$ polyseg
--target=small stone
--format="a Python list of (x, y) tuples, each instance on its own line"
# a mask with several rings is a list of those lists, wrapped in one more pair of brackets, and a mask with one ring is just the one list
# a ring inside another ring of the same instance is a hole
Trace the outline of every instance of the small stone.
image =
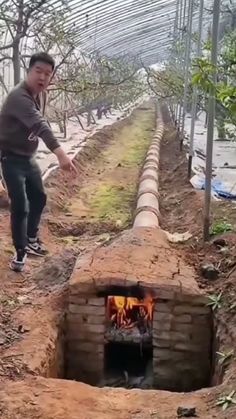
[(228, 247), (222, 247), (219, 249), (219, 253), (220, 253), (225, 256), (226, 254), (227, 256), (230, 252), (230, 251)]
[(206, 263), (201, 266), (201, 272), (204, 278), (211, 280), (215, 280), (217, 279), (219, 274), (219, 270), (211, 263)]
[(29, 296), (25, 295), (22, 295), (17, 297), (18, 302), (25, 304), (31, 304), (31, 300), (30, 300)]
[(189, 418), (193, 417), (197, 417), (196, 412), (196, 408), (194, 407), (178, 407), (177, 412), (177, 413), (178, 418), (182, 418), (185, 417)]
[(22, 325), (19, 325), (18, 328), (18, 333), (25, 334), (23, 333), (28, 333), (30, 330), (31, 329)]
[(97, 243), (101, 242), (105, 242), (109, 241), (111, 237), (109, 233), (103, 233), (105, 234), (101, 234), (97, 239)]
[(226, 247), (227, 245), (227, 241), (225, 239), (221, 238), (218, 238), (214, 240), (213, 243), (215, 246), (222, 247)]

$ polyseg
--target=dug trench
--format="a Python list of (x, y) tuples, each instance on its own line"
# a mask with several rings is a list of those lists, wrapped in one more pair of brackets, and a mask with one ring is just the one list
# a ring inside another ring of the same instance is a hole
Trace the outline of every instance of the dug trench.
[[(88, 355), (81, 359), (82, 364), (92, 364), (88, 353), (91, 349), (87, 342), (86, 350), (80, 345), (70, 349), (66, 340), (68, 323), (65, 319), (70, 297), (70, 304), (83, 309), (83, 314), (98, 319), (101, 313), (109, 310), (110, 328), (106, 331), (110, 335), (114, 334), (114, 320), (117, 326), (117, 306), (124, 309), (124, 301), (131, 297), (136, 312), (126, 310), (124, 323), (137, 322), (140, 307), (146, 311), (141, 318), (148, 341), (149, 318), (167, 326), (169, 311), (181, 306), (179, 301), (175, 302), (160, 288), (150, 298), (145, 287), (129, 287), (128, 282), (119, 284), (115, 276), (115, 288), (103, 284), (95, 295), (87, 288), (73, 296), (68, 293), (68, 282), (78, 256), (85, 265), (81, 272), (82, 277), (102, 255), (102, 265), (110, 260), (110, 275), (115, 264), (117, 242), (123, 249), (123, 253), (119, 256), (120, 272), (124, 270), (124, 261), (130, 251), (126, 244), (134, 248), (142, 241), (137, 257), (142, 263), (136, 263), (137, 270), (142, 270), (145, 257), (154, 270), (156, 261), (148, 246), (149, 239), (156, 241), (156, 235), (149, 231), (141, 238), (130, 232), (121, 232), (131, 226), (135, 203), (138, 175), (155, 129), (155, 110), (153, 105), (145, 104), (128, 119), (120, 122), (93, 137), (77, 160), (79, 176), (72, 180), (59, 173), (52, 176), (47, 183), (50, 200), (43, 227), (43, 236), (49, 245), (52, 256), (39, 265), (35, 260), (30, 263), (28, 272), (20, 277), (9, 273), (6, 267), (9, 254), (9, 242), (0, 243), (3, 256), (1, 260), (2, 285), (1, 298), (1, 346), (0, 379), (4, 385), (0, 389), (0, 412), (3, 419), (39, 418), (48, 419), (88, 419), (96, 417), (100, 419), (117, 419), (121, 417), (129, 419), (170, 419), (187, 414), (205, 419), (235, 417), (235, 410), (230, 407), (225, 414), (216, 405), (217, 398), (223, 394), (229, 394), (234, 388), (234, 357), (230, 356), (226, 363), (217, 362), (215, 370), (209, 369), (206, 377), (196, 388), (214, 385), (218, 386), (187, 393), (180, 393), (155, 390), (100, 388), (69, 380), (80, 377), (70, 377), (68, 358), (78, 364), (78, 359), (84, 352)], [(231, 269), (222, 265), (222, 275), (213, 283), (202, 278), (199, 262), (201, 255), (215, 261), (222, 257), (214, 243), (203, 248), (200, 241), (201, 211), (200, 196), (190, 189), (185, 177), (186, 160), (179, 150), (175, 132), (165, 112), (165, 134), (161, 151), (161, 227), (172, 232), (185, 232), (187, 228), (193, 235), (193, 239), (184, 244), (168, 245), (162, 235), (158, 240), (174, 258), (174, 262), (187, 269), (187, 274), (196, 276), (200, 287), (216, 293), (224, 287), (228, 309), (232, 306), (234, 289), (231, 276), (222, 286), (222, 276)], [(218, 350), (226, 354), (228, 349), (233, 348), (233, 308), (229, 313), (223, 304), (220, 314), (216, 313)], [(169, 268), (164, 254), (159, 260), (165, 268), (165, 275), (170, 277), (178, 271)], [(0, 216), (5, 239), (7, 237), (7, 214), (3, 211)], [(127, 330), (115, 332), (116, 339), (130, 338)], [(209, 313), (205, 303), (201, 313), (194, 309), (192, 314), (198, 317)], [(114, 344), (108, 359), (117, 359), (117, 348)], [(140, 364), (139, 351), (134, 355), (134, 345), (129, 355)], [(233, 255), (233, 236), (225, 238)], [(168, 348), (161, 348), (163, 356), (168, 356)], [(140, 350), (140, 334), (136, 334), (137, 343)], [(142, 255), (145, 242), (149, 250)], [(179, 316), (188, 316), (180, 308)], [(89, 382), (92, 378), (87, 375), (83, 381)], [(145, 315), (151, 306), (150, 318)], [(97, 323), (95, 328), (97, 332), (102, 325)], [(178, 364), (184, 363), (185, 357), (178, 360)], [(164, 308), (164, 314), (158, 311), (158, 307)], [(123, 359), (127, 365), (127, 351)], [(120, 385), (126, 387), (127, 383), (120, 381)], [(78, 321), (81, 313), (75, 312)], [(70, 332), (77, 334), (78, 327)], [(200, 342), (210, 339), (203, 336)], [(198, 353), (200, 367), (202, 360)], [(192, 308), (200, 306), (193, 303)], [(213, 363), (210, 353), (211, 368)]]

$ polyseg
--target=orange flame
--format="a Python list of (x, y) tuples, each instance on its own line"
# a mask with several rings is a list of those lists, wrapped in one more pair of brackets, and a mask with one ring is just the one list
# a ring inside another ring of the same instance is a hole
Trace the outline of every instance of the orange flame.
[(151, 296), (147, 295), (144, 299), (140, 300), (136, 298), (131, 297), (115, 296), (109, 296), (107, 300), (107, 304), (108, 316), (109, 320), (119, 328), (131, 328), (137, 324), (140, 321), (150, 322), (153, 318), (153, 312), (154, 302)]

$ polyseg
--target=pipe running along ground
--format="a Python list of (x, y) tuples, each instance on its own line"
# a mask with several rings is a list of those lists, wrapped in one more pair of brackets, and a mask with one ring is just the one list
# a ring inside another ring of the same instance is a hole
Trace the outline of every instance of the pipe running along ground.
[(159, 107), (157, 111), (156, 130), (152, 142), (147, 153), (139, 183), (137, 198), (137, 203), (133, 227), (150, 227), (159, 228), (159, 195), (158, 191), (159, 181), (159, 171), (160, 151), (161, 141), (163, 137), (164, 129), (164, 124)]

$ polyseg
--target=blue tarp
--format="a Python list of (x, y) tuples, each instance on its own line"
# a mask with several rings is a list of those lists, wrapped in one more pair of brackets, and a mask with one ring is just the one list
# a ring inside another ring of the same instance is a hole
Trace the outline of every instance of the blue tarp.
[[(217, 179), (213, 179), (212, 182), (212, 193), (216, 196), (220, 198), (223, 198), (231, 200), (236, 200), (236, 194), (231, 192), (230, 187), (225, 184), (221, 181)], [(205, 188), (205, 177), (200, 176), (198, 175), (194, 175), (190, 181), (194, 188), (200, 190), (204, 190)]]

